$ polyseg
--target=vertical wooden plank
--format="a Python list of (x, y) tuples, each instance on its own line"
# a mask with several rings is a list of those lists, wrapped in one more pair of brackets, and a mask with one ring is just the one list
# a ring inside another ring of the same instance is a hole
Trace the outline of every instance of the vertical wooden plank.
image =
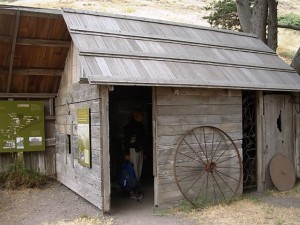
[(264, 148), (263, 139), (264, 141), (263, 135), (264, 125), (263, 120), (264, 122), (263, 115), (263, 92), (261, 91), (257, 91), (256, 96), (256, 123), (257, 149), (257, 191), (259, 192), (263, 192), (264, 190), (264, 181), (263, 177), (264, 169), (264, 162), (263, 158), (264, 152)]
[(266, 127), (265, 134), (266, 151), (264, 164), (265, 166), (265, 188), (269, 189), (274, 187), (270, 176), (269, 165), (272, 157), (278, 153), (282, 153), (284, 155), (293, 163), (294, 161), (294, 141), (293, 122), (292, 105), (293, 107), (292, 99), (290, 95), (273, 95), (269, 94), (264, 96), (264, 111)]
[(296, 113), (295, 116), (295, 161), (296, 177), (299, 178), (300, 178), (300, 113)]
[(54, 114), (54, 98), (50, 98), (49, 101), (49, 115), (53, 116)]
[(154, 205), (157, 206), (158, 206), (158, 188), (157, 169), (157, 136), (158, 138), (157, 133), (157, 89), (158, 88), (154, 87), (152, 89), (152, 119), (153, 139), (153, 167), (154, 185)]
[(295, 134), (293, 129), (294, 125), (293, 108), (293, 99), (291, 95), (284, 95), (283, 97), (283, 101), (282, 120), (283, 142), (284, 148), (283, 148), (287, 157), (289, 158), (291, 163), (294, 164), (295, 153), (294, 150), (294, 138)]
[(72, 166), (74, 169), (75, 164), (74, 157), (74, 148), (73, 137), (74, 139), (73, 131), (73, 127), (74, 123), (73, 125), (73, 120), (71, 120), (71, 124), (70, 127), (71, 125), (70, 137), (70, 141), (69, 143), (70, 147), (69, 147), (71, 150), (71, 156)]
[(102, 139), (102, 152), (103, 150), (102, 157), (102, 171), (103, 191), (103, 211), (106, 212), (110, 211), (111, 206), (110, 203), (111, 186), (110, 181), (110, 157), (109, 150), (110, 152), (109, 145), (109, 90), (108, 86), (99, 86), (102, 100), (101, 103), (101, 108), (98, 110), (101, 112), (102, 130), (102, 137), (98, 137)]
[(1, 153), (0, 156), (0, 172), (4, 172), (7, 171), (8, 167), (15, 162), (15, 161), (17, 157), (17, 153)]

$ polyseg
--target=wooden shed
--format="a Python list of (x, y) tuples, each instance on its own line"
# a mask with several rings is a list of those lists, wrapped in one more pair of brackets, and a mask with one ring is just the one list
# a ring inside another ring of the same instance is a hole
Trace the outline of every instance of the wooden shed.
[[(36, 17), (29, 17), (19, 26), (12, 26), (8, 35), (12, 41), (1, 37), (0, 44), (6, 47), (6, 53), (1, 51), (1, 71), (8, 71), (1, 76), (1, 97), (9, 98), (32, 93), (52, 92), (55, 96), (56, 173), (59, 181), (104, 211), (110, 211), (111, 205), (112, 183), (117, 176), (122, 159), (122, 152), (124, 135), (123, 130), (132, 110), (137, 107), (144, 109), (148, 143), (148, 155), (150, 159), (144, 166), (144, 182), (152, 185), (154, 192), (154, 206), (170, 205), (185, 198), (191, 201), (191, 196), (214, 194), (218, 197), (225, 197), (231, 193), (242, 194), (245, 189), (252, 188), (262, 191), (272, 187), (269, 171), (269, 161), (277, 152), (288, 156), (300, 178), (299, 151), (300, 76), (255, 36), (249, 34), (156, 20), (86, 11), (64, 9), (60, 12), (31, 9), (10, 8), (0, 10), (0, 19), (7, 21), (8, 16), (15, 22), (29, 11), (38, 12), (38, 19), (53, 24), (48, 26), (54, 29), (49, 36), (41, 37), (49, 29), (30, 23)], [(12, 46), (22, 42), (22, 31), (44, 40), (31, 43), (48, 43), (44, 49), (27, 48), (23, 53), (32, 58), (31, 62), (15, 68), (4, 63), (9, 55), (16, 60)], [(37, 88), (31, 91), (24, 89), (10, 89), (17, 93), (27, 94), (12, 94), (7, 91), (7, 83), (20, 77), (28, 79), (28, 85), (35, 84)], [(57, 79), (55, 84), (47, 83), (46, 87), (54, 89), (46, 90), (42, 85), (45, 80), (38, 80), (36, 74), (20, 75), (13, 71), (32, 72), (40, 59), (42, 53), (44, 62), (39, 79)], [(57, 63), (51, 67), (44, 51), (48, 49), (63, 51), (62, 58), (55, 58)], [(84, 151), (80, 152), (83, 134), (87, 136), (89, 145)], [(57, 47), (53, 47), (50, 43), (62, 44), (71, 39), (71, 44)], [(48, 73), (49, 69), (64, 70), (59, 74)], [(56, 30), (63, 31), (64, 37), (55, 36)], [(7, 30), (1, 24), (0, 32)], [(199, 167), (199, 162), (202, 166), (202, 170), (196, 171)], [(35, 28), (35, 32), (29, 30)]]

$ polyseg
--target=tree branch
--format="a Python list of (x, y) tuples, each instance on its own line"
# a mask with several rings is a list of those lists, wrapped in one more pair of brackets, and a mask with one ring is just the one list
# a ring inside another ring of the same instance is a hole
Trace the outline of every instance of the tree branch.
[(282, 24), (278, 24), (278, 28), (283, 28), (296, 30), (300, 31), (300, 26), (290, 25)]

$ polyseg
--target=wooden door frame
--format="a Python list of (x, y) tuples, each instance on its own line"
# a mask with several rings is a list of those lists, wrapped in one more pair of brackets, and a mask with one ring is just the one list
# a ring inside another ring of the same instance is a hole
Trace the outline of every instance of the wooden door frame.
[(157, 169), (157, 89), (156, 87), (152, 87), (152, 127), (153, 151), (153, 168), (154, 186), (154, 206), (158, 206), (158, 188)]
[(256, 94), (256, 126), (257, 146), (257, 191), (262, 193), (265, 189), (264, 184), (265, 180), (265, 176), (264, 171), (265, 171), (264, 162), (264, 132), (265, 127), (264, 110), (264, 106), (263, 91), (257, 91)]
[(101, 95), (101, 103), (100, 108), (102, 127), (101, 131), (102, 137), (102, 172), (101, 170), (102, 178), (102, 187), (103, 199), (102, 208), (104, 212), (109, 212), (111, 208), (111, 193), (110, 172), (110, 153), (109, 138), (110, 140), (109, 131), (109, 127), (110, 129), (109, 122), (109, 87), (107, 86), (101, 85), (103, 86), (99, 86)]
[[(102, 208), (104, 212), (109, 212), (111, 209), (111, 194), (110, 171), (110, 147), (109, 143), (110, 137), (109, 132), (110, 128), (109, 119), (109, 86), (102, 85), (99, 86), (101, 95), (101, 104), (100, 109), (101, 115), (102, 127), (101, 131), (103, 143), (102, 144), (102, 153), (103, 151), (102, 160), (102, 180), (103, 184), (102, 185), (103, 199)], [(157, 149), (156, 145), (157, 141), (156, 142), (157, 132), (157, 100), (156, 87), (152, 87), (152, 126), (153, 132), (152, 130), (153, 148), (153, 165), (154, 187), (154, 205), (156, 205), (158, 201), (157, 188), (157, 181), (156, 177), (157, 173)]]

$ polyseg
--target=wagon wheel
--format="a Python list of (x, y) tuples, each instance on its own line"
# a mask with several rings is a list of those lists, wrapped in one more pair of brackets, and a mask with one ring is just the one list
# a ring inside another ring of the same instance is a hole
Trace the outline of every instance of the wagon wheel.
[(195, 205), (213, 204), (223, 202), (227, 202), (235, 196), (239, 190), (242, 178), (242, 164), (240, 155), (237, 147), (231, 138), (225, 132), (218, 128), (210, 126), (201, 126), (193, 129), (188, 132), (182, 137), (177, 146), (174, 162), (174, 169), (175, 179), (178, 187), (183, 196), (191, 203)]

